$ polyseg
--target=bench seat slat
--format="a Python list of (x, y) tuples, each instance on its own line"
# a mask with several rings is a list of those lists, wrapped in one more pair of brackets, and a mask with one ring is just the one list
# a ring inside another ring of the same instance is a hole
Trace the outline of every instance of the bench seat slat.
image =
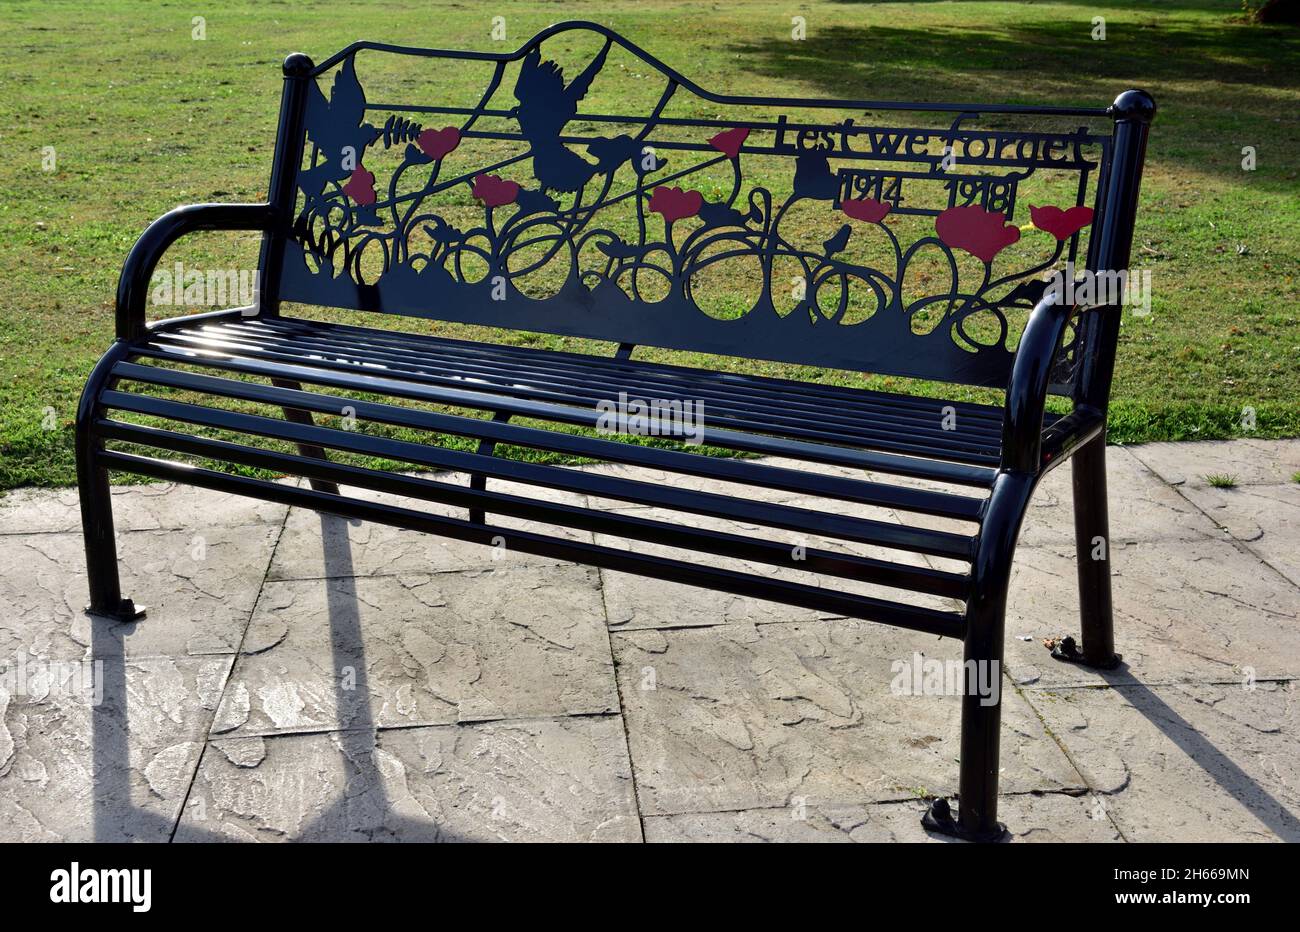
[(552, 349), (540, 350), (529, 347), (482, 343), (424, 334), (357, 327), (333, 322), (283, 317), (241, 318), (236, 321), (239, 326), (252, 325), (283, 332), (330, 335), (344, 344), (382, 344), (410, 350), (423, 347), (432, 353), (452, 349), (459, 352), (502, 358), (538, 359), (547, 363), (573, 366), (580, 372), (602, 367), (619, 372), (653, 373), (657, 377), (677, 379), (688, 385), (707, 384), (768, 395), (776, 391), (783, 395), (806, 399), (827, 399), (847, 409), (897, 411), (912, 409), (929, 412), (949, 404), (963, 417), (988, 420), (1000, 427), (1003, 416), (1002, 407), (913, 395), (894, 394), (862, 388), (849, 387), (638, 360), (634, 362)]
[[(278, 363), (244, 357), (234, 353), (159, 344), (132, 347), (132, 355), (274, 378), (278, 378), (470, 408), (475, 408), (595, 428), (600, 418), (590, 410), (492, 395), (482, 392), (430, 385), (369, 374), (354, 367), (323, 368), (315, 365)], [(991, 468), (821, 444), (707, 427), (703, 430), (703, 443), (737, 450), (986, 488), (990, 486), (996, 473)]]
[(940, 425), (945, 405), (940, 401), (921, 408), (874, 404), (870, 410), (858, 410), (851, 406), (757, 387), (742, 388), (664, 377), (637, 364), (610, 367), (605, 359), (591, 357), (588, 365), (551, 360), (547, 351), (505, 356), (489, 352), (471, 352), (452, 345), (421, 351), (395, 344), (368, 345), (307, 331), (291, 332), (252, 320), (184, 329), (185, 334), (204, 335), (238, 334), (253, 340), (284, 346), (300, 346), (400, 368), (416, 360), (423, 366), (504, 379), (515, 379), (566, 388), (580, 387), (588, 394), (600, 390), (599, 398), (610, 398), (621, 389), (639, 396), (705, 400), (710, 410), (737, 411), (786, 419), (797, 417), (851, 428), (903, 427), (911, 435), (934, 438), (979, 452), (997, 451), (1002, 427), (1000, 411), (996, 417), (961, 414), (957, 419), (960, 432), (944, 431)]
[(488, 545), (496, 538), (504, 538), (508, 547), (519, 551), (758, 598), (939, 635), (961, 638), (965, 624), (960, 614), (727, 570), (518, 530), (458, 520), (379, 503), (358, 501), (317, 491), (114, 451), (101, 452), (103, 464), (113, 469), (340, 515), (349, 518), (368, 520)]
[(720, 458), (598, 438), (593, 438), (496, 421), (421, 410), (153, 366), (125, 362), (115, 367), (114, 376), (141, 383), (202, 392), (218, 396), (335, 415), (349, 405), (359, 417), (372, 421), (470, 437), (711, 478), (956, 519), (977, 521), (985, 499), (830, 475), (815, 474), (742, 460)]
[(100, 398), (105, 407), (211, 427), (350, 452), (406, 461), (420, 466), (482, 474), (491, 477), (727, 519), (747, 521), (778, 528), (943, 557), (970, 560), (973, 538), (967, 536), (685, 489), (557, 467), (521, 462), (331, 428), (315, 427), (279, 419), (172, 401), (136, 393), (108, 390)]
[[(594, 409), (594, 398), (585, 399), (550, 388), (532, 388), (522, 384), (493, 384), (456, 375), (437, 375), (424, 371), (414, 364), (398, 369), (372, 362), (354, 362), (336, 357), (322, 358), (321, 354), (295, 348), (270, 346), (227, 336), (201, 336), (164, 332), (157, 335), (158, 340), (191, 345), (201, 350), (226, 350), (238, 355), (290, 364), (303, 362), (332, 369), (377, 373), (427, 384), (457, 388), (470, 386), (479, 393), (494, 392), (500, 397), (539, 401)], [(913, 442), (914, 431), (865, 431), (852, 434), (794, 426), (777, 427), (769, 420), (758, 420), (744, 417), (709, 414), (708, 421), (733, 428), (796, 439), (839, 444), (851, 444), (888, 451), (945, 458), (974, 465), (995, 465), (999, 458), (994, 452), (975, 452), (962, 449), (956, 444)]]
[(363, 350), (305, 337), (288, 338), (228, 327), (206, 328), (193, 336), (236, 334), (266, 348), (272, 346), (284, 351), (326, 354), (335, 359), (388, 368), (397, 373), (412, 371), (489, 385), (501, 390), (530, 395), (529, 389), (564, 392), (567, 399), (594, 407), (600, 400), (616, 398), (622, 390), (630, 399), (703, 402), (710, 417), (760, 419), (766, 429), (777, 432), (811, 423), (838, 428), (845, 437), (870, 438), (905, 437), (939, 441), (941, 448), (987, 457), (997, 450), (1002, 425), (962, 425), (960, 432), (942, 430), (942, 413), (937, 409), (925, 413), (854, 415), (775, 396), (746, 398), (725, 390), (703, 386), (666, 385), (641, 377), (618, 376), (593, 367), (585, 373), (558, 372), (540, 362), (503, 361), (450, 355), (426, 356), (390, 349), (379, 351)]
[(284, 453), (152, 427), (102, 419), (96, 425), (105, 438), (242, 465), (467, 508), (669, 546), (688, 549), (946, 597), (964, 599), (970, 577), (960, 574), (812, 547), (805, 548), (796, 564), (789, 544), (497, 492), (476, 489), (462, 485)]

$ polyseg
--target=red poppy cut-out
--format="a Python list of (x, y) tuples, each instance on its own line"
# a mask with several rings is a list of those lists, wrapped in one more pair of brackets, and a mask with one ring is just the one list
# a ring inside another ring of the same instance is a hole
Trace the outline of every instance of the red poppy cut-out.
[(655, 188), (649, 201), (649, 209), (653, 212), (659, 213), (670, 223), (696, 215), (703, 205), (703, 195), (698, 191), (685, 191), (676, 187), (659, 186)]
[(852, 219), (870, 223), (880, 223), (891, 210), (891, 205), (872, 198), (842, 200), (841, 209), (844, 214)]
[(374, 185), (375, 177), (373, 173), (358, 165), (342, 188), (344, 194), (359, 206), (369, 206), (377, 201), (377, 196)]
[(951, 248), (960, 249), (987, 263), (991, 263), (999, 252), (1018, 241), (1020, 237), (1020, 230), (1017, 226), (1008, 224), (1005, 215), (989, 211), (976, 205), (947, 208), (936, 217), (935, 226), (939, 239)]
[(751, 132), (749, 128), (741, 127), (720, 132), (709, 139), (709, 143), (712, 147), (726, 155), (730, 159), (738, 158), (741, 147)]
[(416, 139), (416, 144), (427, 156), (435, 160), (440, 160), (457, 148), (461, 140), (460, 130), (454, 126), (448, 126), (438, 130), (430, 129), (423, 130)]
[(481, 201), (488, 207), (499, 207), (515, 202), (520, 190), (520, 185), (516, 182), (503, 179), (498, 176), (484, 174), (480, 174), (475, 176), (472, 188), (472, 196)]
[(1050, 233), (1059, 241), (1066, 240), (1092, 223), (1094, 212), (1093, 208), (1081, 205), (1074, 206), (1067, 209), (1051, 206), (1036, 207), (1031, 205), (1029, 209), (1032, 222), (1035, 228)]

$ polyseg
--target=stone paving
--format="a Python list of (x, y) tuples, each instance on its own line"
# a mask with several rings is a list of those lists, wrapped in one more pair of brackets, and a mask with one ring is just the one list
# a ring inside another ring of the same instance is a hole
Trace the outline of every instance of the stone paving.
[[(127, 626), (89, 620), (75, 490), (19, 490), (0, 501), (0, 667), (46, 674), (0, 682), (0, 840), (205, 840), (928, 841), (919, 821), (927, 797), (957, 790), (958, 699), (900, 695), (890, 688), (895, 660), (960, 657), (960, 645), (949, 640), (182, 487), (150, 485), (114, 489), (125, 591), (149, 607), (146, 620)], [(1007, 621), (1001, 815), (1019, 841), (1300, 840), (1300, 482), (1300, 441), (1240, 441), (1109, 448), (1114, 586), (1121, 668), (1106, 674), (1051, 661), (1041, 640), (1078, 628), (1068, 468), (1050, 474), (1037, 496), (1021, 538)], [(48, 679), (85, 673), (87, 660), (99, 670), (83, 689), (50, 687)], [(1206, 475), (1236, 474), (1237, 488), (1211, 488)]]

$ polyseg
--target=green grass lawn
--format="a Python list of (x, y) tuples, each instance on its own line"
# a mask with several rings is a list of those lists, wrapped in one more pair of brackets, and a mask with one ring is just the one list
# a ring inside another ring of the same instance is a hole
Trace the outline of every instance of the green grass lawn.
[[(179, 203), (262, 200), (269, 172), (283, 56), (298, 49), (320, 60), (358, 37), (407, 44), (489, 49), (490, 16), (505, 16), (510, 48), (561, 17), (577, 15), (610, 25), (713, 91), (780, 95), (1105, 104), (1126, 86), (1145, 86), (1161, 104), (1149, 154), (1133, 266), (1153, 271), (1152, 315), (1125, 318), (1111, 417), (1111, 438), (1119, 441), (1300, 435), (1300, 29), (1239, 23), (1236, 0), (1043, 2), (727, 3), (620, 2), (595, 4), (386, 2), (242, 3), (6, 2), (0, 10), (0, 126), (5, 157), (0, 164), (0, 488), (73, 481), (72, 426), (78, 393), (92, 364), (112, 338), (115, 279), (128, 249), (148, 221)], [(225, 233), (187, 240), (167, 257), (200, 268), (250, 268), (256, 264), (256, 238)], [(935, 392), (925, 383), (764, 364), (754, 370), (852, 385)], [(793, 14), (807, 19), (807, 40), (790, 41)], [(206, 16), (206, 40), (191, 39), (191, 16)], [(1106, 41), (1092, 40), (1093, 16), (1106, 17)], [(1244, 146), (1256, 147), (1257, 170), (1241, 169)], [(57, 170), (43, 171), (43, 151), (54, 146)], [(1255, 409), (1254, 431), (1242, 428), (1242, 409)], [(992, 393), (964, 391), (957, 396), (991, 401)], [(543, 338), (542, 345), (573, 346), (575, 342)], [(466, 329), (437, 324), (437, 332), (456, 334)]]

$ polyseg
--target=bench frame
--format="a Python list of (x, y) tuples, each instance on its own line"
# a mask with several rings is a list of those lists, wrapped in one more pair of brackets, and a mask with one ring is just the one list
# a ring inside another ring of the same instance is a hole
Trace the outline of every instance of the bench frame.
[[(110, 470), (132, 473), (488, 544), (502, 532), (484, 523), (485, 511), (505, 512), (504, 499), (485, 492), (482, 475), (446, 500), (470, 509), (469, 522), (349, 498), (339, 490), (365, 472), (368, 487), (403, 494), (423, 494), (417, 480), (394, 473), (383, 475), (328, 461), (312, 425), (311, 398), (289, 368), (272, 378), (264, 400), (301, 402), (301, 408), (286, 404), (283, 438), (296, 440), (301, 457), (267, 452), (244, 462), (309, 477), (310, 489), (277, 484), (108, 449), (105, 441), (139, 439), (144, 431), (117, 424), (106, 416), (123, 372), (151, 336), (208, 321), (249, 319), (245, 308), (146, 322), (149, 285), (163, 253), (180, 237), (205, 229), (262, 231), (260, 300), (254, 319), (277, 320), (284, 247), (290, 237), (297, 194), (295, 177), (303, 156), (304, 112), (309, 85), (321, 71), (303, 54), (293, 54), (284, 62), (284, 87), (268, 202), (255, 204), (202, 204), (175, 209), (151, 224), (128, 254), (116, 296), (116, 339), (89, 376), (76, 419), (76, 461), (90, 589), (89, 613), (123, 621), (137, 620), (145, 611), (121, 593), (109, 483)], [(1007, 592), (1018, 533), (1034, 489), (1048, 471), (1071, 457), (1083, 647), (1057, 656), (1103, 669), (1116, 666), (1108, 561), (1087, 558), (1098, 539), (1109, 542), (1105, 460), (1105, 422), (1120, 321), (1118, 307), (1082, 309), (1057, 303), (1049, 296), (1036, 303), (1021, 337), (1007, 383), (998, 462), (973, 548), (965, 614), (945, 620), (875, 615), (872, 620), (963, 638), (965, 660), (1002, 665)], [(1108, 108), (1095, 110), (1027, 107), (979, 108), (964, 104), (906, 105), (859, 101), (857, 107), (884, 109), (1106, 115), (1114, 121), (1106, 183), (1099, 188), (1098, 215), (1106, 219), (1094, 232), (1090, 258), (1095, 269), (1124, 269), (1128, 266), (1146, 143), (1156, 105), (1146, 92), (1129, 89)], [(962, 700), (958, 813), (939, 798), (925, 816), (927, 828), (969, 840), (996, 840), (1007, 834), (997, 819), (1000, 702), (988, 706), (969, 690)], [(702, 568), (684, 579), (682, 564), (656, 570), (654, 559), (523, 532), (508, 535), (510, 546), (523, 551), (798, 604), (841, 606), (837, 594), (783, 598), (778, 587), (759, 585), (746, 576)], [(1058, 357), (1077, 315), (1083, 351), (1071, 390), (1073, 411), (1060, 419), (1044, 419)], [(645, 58), (702, 98), (726, 103), (758, 100), (709, 94), (601, 26), (562, 23), (510, 54), (456, 53), (485, 60), (514, 61), (546, 37), (573, 27), (596, 31)], [(219, 443), (177, 438), (177, 448), (203, 456), (220, 456)], [(554, 516), (552, 506), (510, 502), (516, 516)], [(715, 553), (745, 555), (742, 545), (718, 536), (709, 542)], [(374, 437), (374, 449), (403, 459), (400, 442)], [(672, 539), (668, 531), (646, 531), (642, 540)], [(491, 456), (494, 441), (484, 434), (479, 452)], [(328, 62), (361, 48), (392, 48), (361, 42)], [(576, 438), (573, 447), (602, 442)], [(180, 379), (180, 387), (203, 385)]]

